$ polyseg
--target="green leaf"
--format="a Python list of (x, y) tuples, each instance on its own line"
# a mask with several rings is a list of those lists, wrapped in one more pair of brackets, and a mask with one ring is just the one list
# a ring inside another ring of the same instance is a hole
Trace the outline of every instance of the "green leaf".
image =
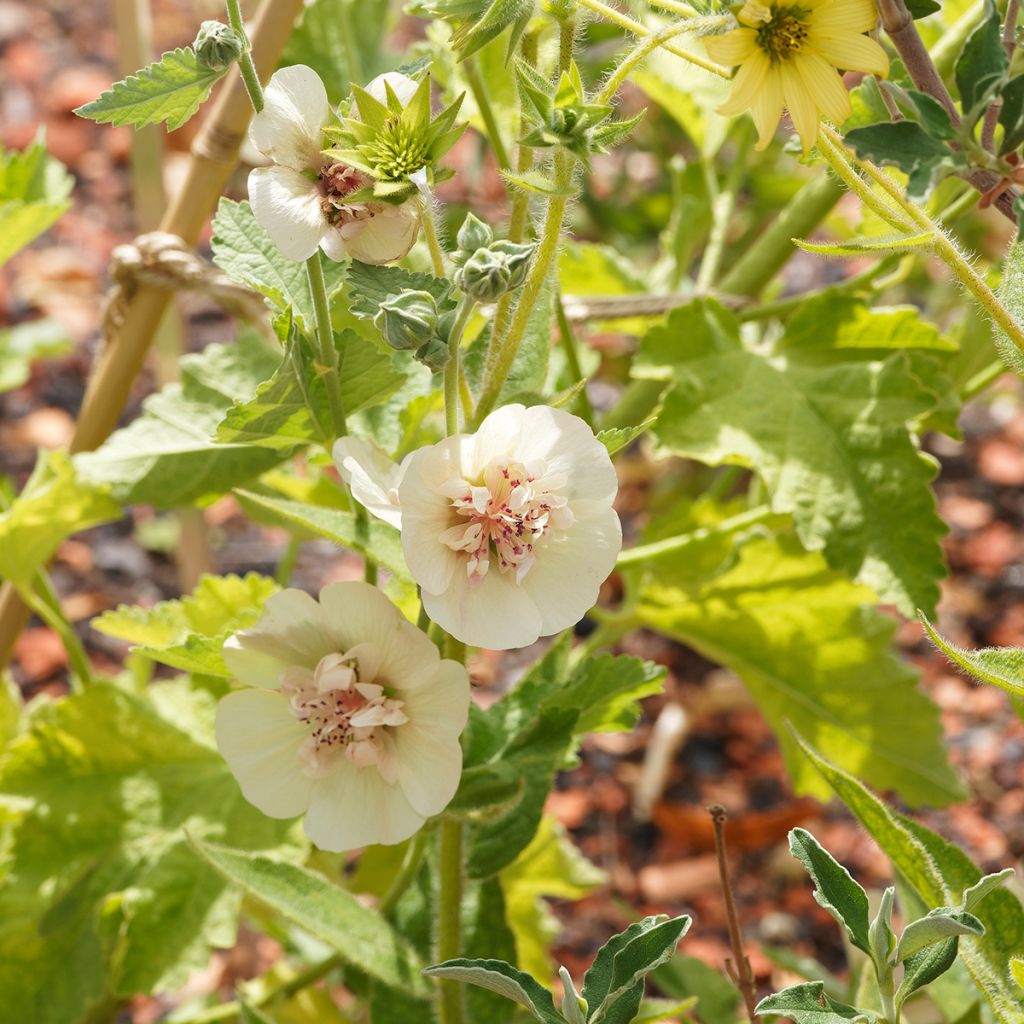
[[(857, 818), (926, 906), (954, 906), (968, 890), (982, 880), (982, 873), (960, 850), (923, 826), (893, 811), (856, 779), (827, 761), (811, 746), (797, 737), (805, 755)], [(1019, 1024), (1022, 1011), (1021, 994), (1010, 985), (1005, 969), (1009, 960), (1024, 953), (1024, 908), (1016, 897), (1009, 892), (998, 890), (989, 894), (982, 904), (975, 907), (976, 916), (985, 927), (985, 936), (965, 940), (960, 951), (962, 960), (980, 991), (991, 1007), (999, 1024)]]
[(318, 874), (302, 867), (191, 838), (196, 851), (226, 879), (249, 896), (334, 949), (344, 961), (387, 985), (422, 998), (431, 992), (420, 976), (420, 963), (414, 949), (379, 914), (362, 904), (355, 896)]
[(425, 291), (432, 295), (440, 308), (447, 309), (454, 308), (455, 303), (451, 298), (451, 282), (425, 273), (408, 271), (398, 267), (371, 265), (353, 261), (348, 271), (347, 282), (351, 312), (360, 317), (371, 320), (376, 316), (380, 306), (384, 301), (405, 291)]
[(638, 1014), (631, 1024), (658, 1024), (663, 1021), (681, 1019), (683, 1015), (694, 1009), (698, 1001), (696, 996), (681, 1001), (658, 999), (645, 999), (641, 1002)]
[(643, 992), (645, 976), (672, 956), (681, 938), (690, 927), (691, 919), (685, 915), (670, 920), (664, 915), (655, 915), (636, 922), (602, 948), (584, 981), (583, 995), (590, 1007), (588, 1024), (630, 1024), (636, 1015)]
[(136, 128), (166, 122), (169, 131), (175, 130), (191, 118), (207, 98), (214, 84), (229, 69), (214, 70), (200, 62), (190, 46), (165, 52), (159, 61), (151, 64), (125, 79), (116, 83), (96, 99), (76, 109), (77, 115), (105, 124), (130, 125)]
[(804, 865), (815, 884), (814, 898), (819, 905), (826, 909), (847, 932), (853, 944), (870, 956), (873, 950), (869, 934), (869, 911), (867, 893), (852, 877), (847, 869), (841, 865), (818, 842), (812, 834), (801, 828), (795, 828), (789, 834), (790, 852)]
[(216, 693), (179, 682), (153, 685), (144, 695), (132, 695), (102, 682), (73, 697), (36, 704), (24, 730), (0, 756), (0, 798), (14, 813), (5, 877), (0, 882), (0, 983), (7, 1019), (38, 1024), (81, 1024), (111, 1017), (118, 1003), (137, 993), (178, 989), (193, 970), (207, 965), (211, 946), (229, 947), (235, 943), (240, 898), (188, 848), (182, 829), (186, 826), (194, 836), (225, 838), (246, 849), (286, 850), (289, 824), (267, 818), (247, 803), (215, 747), (212, 730)]
[(117, 431), (96, 451), (75, 455), (74, 463), (82, 479), (91, 484), (109, 486), (113, 496), (123, 503), (150, 503), (162, 509), (195, 502), (220, 494), (265, 472), (288, 453), (244, 444), (217, 444), (212, 436), (233, 402), (248, 400), (277, 367), (280, 356), (265, 345), (254, 332), (244, 331), (233, 345), (211, 344), (201, 353), (181, 359), (181, 384), (170, 384), (144, 401), (142, 414), (128, 426)]
[(680, 953), (654, 970), (650, 976), (660, 990), (671, 997), (679, 999), (695, 996), (698, 1000), (695, 1015), (703, 1024), (737, 1024), (748, 1019), (739, 1009), (741, 996), (739, 991), (723, 973), (700, 960)]
[(63, 540), (73, 533), (119, 517), (122, 510), (106, 488), (83, 482), (65, 452), (43, 453), (23, 491), (0, 515), (0, 577), (22, 587), (30, 586), (35, 572), (49, 560)]
[(957, 959), (959, 943), (958, 937), (950, 937), (928, 946), (908, 957), (904, 962), (904, 974), (896, 995), (895, 1003), (898, 1012), (909, 995), (935, 980), (951, 968)]
[(499, 762), (491, 764), (479, 765), (467, 769), (463, 772), (457, 792), (445, 810), (445, 814), (482, 818), (488, 818), (509, 812), (522, 797), (525, 785), (515, 765)]
[(19, 387), (29, 379), (31, 361), (64, 354), (74, 347), (65, 330), (56, 320), (38, 319), (14, 326), (6, 330), (0, 330), (0, 393)]
[(854, 238), (841, 242), (818, 243), (795, 239), (794, 244), (803, 251), (819, 255), (860, 257), (865, 255), (891, 253), (908, 253), (931, 250), (935, 236), (931, 231), (907, 236), (898, 235), (887, 237)]
[(575, 196), (577, 189), (573, 184), (562, 184), (540, 170), (530, 170), (516, 174), (506, 170), (500, 170), (501, 176), (509, 185), (525, 192), (545, 196), (549, 198)]
[[(248, 201), (237, 202), (225, 197), (220, 199), (212, 226), (212, 244), (213, 261), (234, 281), (249, 286), (267, 298), (272, 307), (283, 312), (290, 309), (302, 330), (309, 334), (315, 327), (315, 316), (305, 264), (285, 258), (267, 233), (257, 222)], [(340, 289), (345, 280), (346, 264), (321, 257), (320, 261), (324, 272), (329, 300)]]
[[(463, 955), (469, 959), (497, 959), (515, 963), (529, 974), (533, 974), (524, 961), (519, 950), (517, 937), (509, 926), (503, 887), (498, 878), (493, 878), (479, 884), (468, 886), (468, 906), (464, 908)], [(482, 1021), (488, 1024), (522, 1024), (523, 1017), (518, 1007), (496, 993), (473, 985), (466, 992), (466, 1022)], [(430, 1012), (429, 1007), (424, 1010), (424, 1020)], [(550, 972), (546, 971), (540, 976), (548, 977)], [(406, 1024), (407, 1018), (395, 1024)]]
[(957, 129), (953, 126), (950, 114), (944, 105), (930, 95), (908, 88), (907, 93), (913, 106), (913, 112), (927, 133), (934, 138), (944, 141), (951, 141), (957, 139)]
[(547, 898), (577, 901), (608, 880), (605, 873), (585, 858), (556, 819), (546, 815), (529, 844), (512, 863), (501, 871), (499, 878), (505, 901), (507, 922), (515, 937), (516, 958), (521, 967), (533, 976), (548, 977), (554, 972), (549, 950), (562, 926), (548, 908)]
[(335, 508), (318, 506), (245, 490), (237, 490), (235, 494), (243, 508), (255, 518), (322, 537), (363, 554), (368, 555), (401, 579), (412, 580), (405, 564), (398, 530), (371, 516), (363, 530), (354, 514)]
[(884, 165), (896, 166), (910, 176), (909, 190), (913, 194), (924, 194), (941, 165), (954, 161), (954, 152), (943, 142), (932, 137), (916, 122), (905, 119), (895, 122), (884, 122), (851, 129), (844, 135), (844, 141), (853, 148), (859, 157)]
[(963, 793), (946, 760), (937, 708), (916, 689), (916, 675), (890, 651), (895, 622), (873, 609), (874, 594), (828, 568), (820, 554), (805, 551), (791, 533), (775, 537), (751, 536), (734, 552), (731, 540), (718, 535), (688, 549), (680, 562), (662, 558), (657, 564), (657, 576), (643, 580), (635, 607), (636, 622), (675, 638), (740, 675), (779, 734), (791, 778), (798, 790), (824, 796), (827, 790), (802, 758), (786, 727), (789, 722), (827, 752), (829, 757), (881, 787), (897, 790), (910, 803), (950, 803)]
[(776, 1014), (790, 1018), (797, 1024), (875, 1024), (881, 1020), (876, 1014), (858, 1009), (835, 1000), (824, 992), (823, 982), (811, 982), (790, 987), (761, 1000), (754, 1012), (759, 1015)]
[(994, 685), (1019, 698), (1024, 698), (1024, 648), (986, 648), (970, 651), (957, 647), (940, 636), (922, 613), (919, 617), (931, 641), (957, 666), (980, 681)]
[(915, 21), (928, 16), (941, 10), (941, 4), (936, 0), (909, 0), (907, 7)]
[(1020, 148), (1024, 141), (1024, 75), (1018, 75), (1010, 80), (1002, 89), (998, 120), (999, 125), (1003, 128), (1003, 135), (999, 147), (999, 155), (1004, 156)]
[(1007, 71), (1008, 59), (1001, 38), (1001, 18), (993, 2), (986, 0), (984, 20), (980, 22), (967, 39), (955, 64), (955, 79), (965, 118), (970, 122), (976, 119), (980, 110)]
[(8, 742), (16, 736), (20, 728), (23, 704), (20, 690), (8, 674), (3, 671), (0, 675), (0, 752)]
[(123, 605), (94, 619), (90, 625), (100, 633), (131, 642), (133, 652), (187, 672), (226, 677), (233, 675), (220, 657), (224, 641), (234, 633), (254, 625), (261, 616), (265, 602), (278, 588), (276, 581), (251, 572), (244, 577), (204, 575), (191, 595), (180, 600), (163, 601), (149, 608)]
[(984, 935), (984, 927), (980, 921), (970, 913), (954, 908), (944, 907), (932, 910), (924, 917), (910, 923), (905, 927), (900, 937), (895, 956), (896, 962), (901, 962), (915, 955), (926, 948), (954, 936), (965, 935)]
[[(649, 286), (642, 271), (636, 267), (621, 253), (610, 246), (576, 242), (565, 245), (559, 253), (558, 264), (559, 285), (563, 293), (574, 298), (593, 296), (602, 297), (619, 296), (646, 292)], [(597, 321), (598, 329), (608, 326), (614, 331), (638, 336), (651, 327), (656, 317), (639, 316), (601, 321)]]
[(802, 304), (797, 312), (787, 321), (783, 347), (786, 352), (798, 351), (802, 356), (827, 353), (844, 358), (854, 357), (858, 353), (839, 350), (860, 350), (864, 354), (869, 350), (920, 349), (953, 354), (959, 349), (954, 342), (943, 336), (935, 325), (922, 318), (921, 311), (915, 306), (869, 306), (862, 300), (846, 296), (831, 295), (812, 298)]
[(75, 181), (62, 164), (48, 155), (41, 139), (20, 153), (0, 146), (0, 266), (50, 227), (71, 205), (69, 198)]
[(661, 450), (716, 465), (725, 462), (752, 466), (766, 483), (775, 512), (792, 512), (803, 543), (810, 549), (822, 549), (830, 564), (873, 587), (884, 601), (895, 603), (909, 614), (916, 607), (934, 608), (945, 567), (939, 541), (946, 528), (937, 514), (930, 486), (936, 463), (917, 448), (907, 424), (934, 408), (934, 395), (913, 371), (908, 355), (897, 351), (872, 360), (854, 352), (824, 362), (799, 348), (787, 350), (783, 338), (781, 354), (743, 347), (736, 318), (716, 302), (704, 299), (678, 309), (644, 337), (634, 371), (638, 376), (674, 382), (653, 430)]
[(476, 960), (457, 958), (426, 968), (423, 973), (429, 976), (458, 981), (484, 988), (497, 993), (527, 1009), (535, 1019), (543, 1024), (565, 1024), (564, 1020), (556, 1010), (550, 993), (539, 985), (532, 977), (501, 960), (485, 959)]
[(649, 430), (656, 423), (656, 418), (652, 417), (639, 424), (627, 427), (602, 430), (597, 433), (597, 439), (605, 445), (611, 456), (626, 447)]
[[(255, 445), (289, 453), (298, 445), (316, 441), (325, 442), (330, 435), (331, 414), (324, 377), (311, 369), (315, 356), (303, 338), (296, 336), (289, 341), (289, 351), (271, 378), (258, 386), (253, 397), (245, 401), (236, 401), (217, 428), (216, 437), (220, 443)], [(339, 370), (343, 407), (347, 416), (386, 401), (406, 382), (407, 376), (397, 364), (398, 360), (380, 352), (353, 331), (346, 330), (333, 336), (339, 355)], [(301, 362), (307, 370), (301, 374), (291, 354), (294, 346), (307, 351)], [(316, 411), (316, 421), (308, 410), (311, 404)]]
[(964, 891), (961, 907), (964, 911), (972, 912), (979, 903), (992, 893), (998, 890), (1010, 879), (1016, 876), (1013, 868), (1006, 868), (1001, 871), (985, 875), (974, 885)]

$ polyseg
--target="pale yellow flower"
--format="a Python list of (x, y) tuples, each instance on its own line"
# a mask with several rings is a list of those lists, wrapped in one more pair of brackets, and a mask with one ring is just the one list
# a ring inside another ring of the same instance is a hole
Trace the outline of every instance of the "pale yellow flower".
[(737, 17), (742, 26), (720, 36), (707, 37), (705, 44), (711, 58), (725, 65), (738, 66), (729, 98), (718, 112), (731, 117), (750, 111), (759, 134), (758, 150), (770, 143), (784, 107), (788, 109), (806, 154), (814, 143), (821, 114), (839, 125), (851, 115), (850, 98), (837, 68), (886, 75), (890, 63), (880, 44), (863, 34), (877, 25), (877, 11), (873, 0), (800, 0), (799, 4), (748, 0)]

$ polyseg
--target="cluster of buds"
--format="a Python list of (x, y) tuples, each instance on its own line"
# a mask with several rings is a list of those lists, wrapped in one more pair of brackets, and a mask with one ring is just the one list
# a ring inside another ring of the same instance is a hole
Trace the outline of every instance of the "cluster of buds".
[(434, 371), (442, 370), (450, 358), (449, 336), (454, 320), (453, 312), (439, 310), (434, 296), (425, 291), (406, 290), (396, 295), (390, 296), (381, 303), (373, 322), (388, 345), (398, 351), (414, 351), (414, 357)]
[(455, 272), (455, 283), (466, 295), (479, 302), (492, 302), (523, 284), (536, 249), (536, 243), (516, 243), (506, 240), (494, 240), (491, 228), (470, 213), (466, 218), (457, 236), (458, 251), (454, 257), (460, 268)]
[(223, 71), (240, 58), (245, 50), (246, 41), (233, 27), (215, 20), (204, 20), (201, 25), (193, 45), (199, 63), (216, 72)]

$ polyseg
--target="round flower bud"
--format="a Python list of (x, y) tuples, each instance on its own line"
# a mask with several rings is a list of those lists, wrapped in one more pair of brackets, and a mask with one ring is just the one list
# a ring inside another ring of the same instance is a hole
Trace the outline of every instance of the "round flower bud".
[(390, 297), (381, 303), (379, 310), (373, 321), (389, 346), (397, 350), (416, 349), (428, 342), (436, 332), (438, 316), (435, 300), (427, 291), (404, 291), (398, 295)]
[(480, 249), (489, 246), (493, 239), (493, 233), (490, 227), (472, 213), (468, 213), (457, 235), (457, 243), (458, 249), (468, 256)]
[(222, 71), (238, 60), (244, 51), (245, 45), (244, 40), (231, 26), (215, 20), (202, 21), (199, 31), (193, 44), (199, 62), (214, 71)]
[(456, 283), (466, 294), (479, 301), (488, 302), (494, 301), (510, 289), (510, 273), (505, 256), (483, 247), (472, 254), (456, 275)]
[(417, 360), (423, 363), (433, 371), (442, 371), (447, 364), (451, 354), (448, 342), (438, 335), (434, 335), (416, 351), (415, 356)]
[(536, 243), (516, 243), (506, 240), (500, 240), (490, 245), (490, 251), (503, 257), (509, 273), (508, 291), (514, 290), (522, 286), (525, 280), (536, 249)]

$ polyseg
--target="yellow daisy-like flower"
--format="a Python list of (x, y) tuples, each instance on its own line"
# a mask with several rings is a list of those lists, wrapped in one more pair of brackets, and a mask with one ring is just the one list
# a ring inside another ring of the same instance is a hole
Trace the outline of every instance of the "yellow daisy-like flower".
[(738, 17), (741, 27), (724, 34), (704, 39), (711, 58), (725, 65), (738, 66), (730, 96), (718, 112), (733, 117), (749, 110), (759, 133), (758, 150), (769, 144), (785, 107), (789, 111), (806, 153), (811, 149), (821, 114), (840, 125), (851, 113), (850, 98), (837, 68), (886, 75), (890, 62), (880, 44), (863, 34), (877, 26), (877, 10), (873, 0), (800, 0), (797, 4), (767, 0), (747, 0)]

